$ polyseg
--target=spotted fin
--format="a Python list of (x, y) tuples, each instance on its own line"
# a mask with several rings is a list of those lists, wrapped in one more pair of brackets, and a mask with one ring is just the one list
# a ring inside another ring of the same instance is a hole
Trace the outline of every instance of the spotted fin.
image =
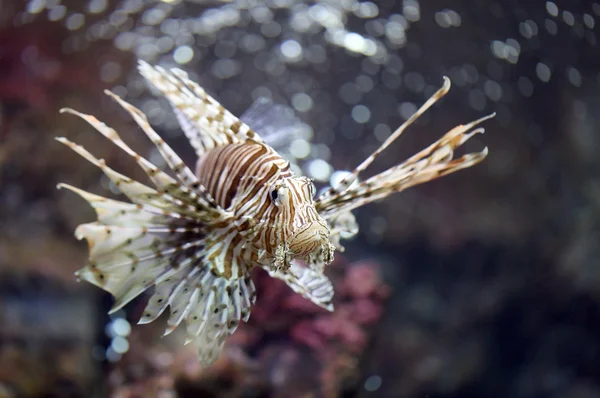
[(117, 133), (93, 117), (71, 110), (65, 111), (80, 116), (134, 159), (147, 174), (154, 187), (147, 186), (115, 171), (84, 148), (64, 138), (57, 139), (100, 169), (133, 203), (105, 198), (65, 184), (58, 185), (76, 193), (89, 202), (96, 212), (97, 221), (78, 226), (75, 233), (78, 239), (87, 239), (89, 247), (89, 263), (75, 274), (81, 278), (111, 293), (116, 298), (111, 312), (118, 310), (152, 286), (156, 286), (139, 323), (147, 323), (157, 318), (166, 308), (171, 307), (166, 334), (174, 330), (182, 321), (187, 321), (189, 337), (197, 343), (200, 361), (205, 365), (212, 363), (219, 355), (226, 337), (234, 331), (240, 321), (248, 319), (251, 307), (255, 300), (254, 287), (243, 264), (233, 264), (229, 278), (222, 271), (228, 236), (220, 235), (219, 225), (228, 225), (230, 215), (218, 206), (180, 160), (149, 126), (137, 109), (115, 97), (118, 102), (130, 113), (161, 152), (178, 179), (173, 178), (136, 153), (123, 142)]
[(327, 276), (321, 272), (315, 270), (316, 267), (312, 268), (303, 265), (295, 259), (291, 264), (290, 268), (285, 271), (279, 271), (272, 267), (268, 266), (263, 267), (271, 277), (282, 280), (295, 292), (319, 306), (329, 311), (333, 311), (334, 309), (332, 301), (334, 293), (333, 285)]
[[(92, 116), (84, 114), (69, 108), (62, 108), (60, 112), (73, 114), (83, 119), (135, 160), (162, 194), (172, 198), (181, 206), (185, 206), (184, 201), (191, 202), (192, 208), (211, 212), (214, 217), (221, 210), (212, 197), (200, 183), (194, 174), (175, 153), (158, 135), (151, 127), (143, 113), (107, 90), (107, 94), (117, 101), (122, 107), (126, 109), (155, 145), (170, 167), (178, 177), (179, 181), (177, 181), (132, 150), (120, 137), (116, 131)], [(85, 150), (63, 138), (58, 138), (59, 141), (67, 145), (90, 161), (89, 156), (84, 155)], [(112, 171), (107, 175), (113, 182), (131, 180), (119, 174), (116, 181), (112, 176), (116, 174)], [(91, 162), (102, 168), (104, 166)]]
[(98, 196), (65, 184), (59, 185), (78, 194), (91, 204), (96, 211), (99, 220), (95, 222), (80, 225), (76, 230), (75, 234), (78, 239), (87, 239), (90, 251), (88, 265), (77, 272), (77, 276), (109, 292), (116, 298), (111, 312), (118, 310), (153, 285), (166, 278), (192, 268), (201, 266), (204, 232), (203, 227), (195, 222), (177, 217), (173, 214), (164, 213), (152, 205), (142, 204), (135, 205)]
[(194, 306), (186, 318), (188, 339), (186, 343), (194, 342), (201, 362), (207, 364), (213, 363), (218, 357), (222, 349), (226, 337), (234, 333), (241, 321), (245, 322), (249, 319), (251, 306), (255, 303), (256, 297), (255, 287), (248, 274), (244, 278), (228, 279), (215, 276), (204, 278), (204, 282), (196, 287), (195, 292), (199, 305)]
[(359, 176), (376, 158), (383, 151), (396, 139), (421, 115), (450, 90), (450, 80), (445, 77), (443, 86), (430, 98), (371, 155), (335, 186), (327, 190), (315, 201), (315, 205), (320, 214), (326, 219), (330, 219), (343, 212), (347, 212), (364, 205), (383, 198), (395, 192), (399, 192), (411, 187), (472, 166), (480, 162), (486, 157), (488, 152), (487, 147), (481, 151), (454, 158), (454, 150), (462, 145), (473, 136), (484, 132), (484, 128), (480, 127), (472, 131), (479, 124), (495, 116), (494, 113), (464, 125), (460, 125), (452, 129), (436, 142), (397, 166), (393, 167), (358, 184), (353, 184), (358, 180)]
[(138, 206), (97, 196), (64, 184), (60, 185), (77, 193), (89, 202), (97, 212), (98, 221), (81, 225), (76, 230), (77, 239), (87, 239), (90, 247), (90, 264), (77, 272), (77, 276), (111, 293), (116, 298), (110, 313), (117, 311), (153, 285), (157, 285), (143, 312), (139, 324), (151, 323), (170, 306), (170, 313), (165, 334), (170, 334), (184, 319), (187, 324), (188, 341), (196, 342), (200, 362), (207, 367), (218, 358), (226, 338), (234, 332), (241, 321), (247, 321), (256, 298), (254, 285), (248, 274), (243, 278), (233, 277), (229, 279), (216, 275), (213, 271), (214, 267), (206, 260), (205, 241), (202, 228), (182, 227), (174, 228), (170, 219)]
[(250, 313), (250, 309), (256, 299), (254, 284), (248, 275), (243, 278), (234, 278), (228, 279), (214, 274), (207, 268), (195, 268), (192, 272), (174, 274), (157, 284), (155, 291), (144, 311), (139, 323), (144, 324), (155, 320), (170, 305), (170, 315), (167, 322), (168, 326), (165, 335), (169, 334), (185, 319), (188, 338), (186, 344), (193, 341), (196, 345), (201, 363), (208, 366), (217, 359), (222, 349), (225, 338), (233, 333), (241, 321), (248, 321)]
[(169, 100), (182, 129), (199, 157), (214, 147), (227, 144), (244, 142), (248, 139), (263, 143), (261, 137), (257, 134), (247, 125), (227, 110), (196, 83), (190, 80), (186, 72), (175, 68), (167, 70), (159, 66), (152, 66), (143, 61), (139, 61), (138, 69), (143, 76)]

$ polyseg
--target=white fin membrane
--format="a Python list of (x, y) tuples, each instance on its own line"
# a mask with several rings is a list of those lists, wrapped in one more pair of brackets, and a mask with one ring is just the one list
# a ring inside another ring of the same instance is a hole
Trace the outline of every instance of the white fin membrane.
[(80, 195), (96, 210), (97, 221), (80, 225), (76, 230), (76, 238), (87, 240), (90, 250), (88, 265), (77, 272), (77, 276), (111, 293), (116, 298), (111, 312), (118, 310), (152, 286), (156, 286), (139, 323), (147, 323), (154, 320), (170, 306), (170, 313), (165, 334), (172, 332), (183, 320), (187, 323), (188, 341), (196, 342), (200, 363), (210, 365), (218, 358), (226, 337), (235, 331), (240, 321), (247, 321), (255, 296), (254, 286), (245, 267), (236, 265), (240, 272), (228, 278), (215, 271), (224, 268), (218, 263), (224, 256), (215, 255), (227, 243), (213, 232), (211, 224), (226, 221), (230, 215), (218, 206), (193, 174), (172, 150), (151, 128), (143, 114), (134, 107), (110, 93), (112, 97), (130, 113), (159, 150), (179, 180), (174, 179), (129, 148), (114, 131), (93, 117), (71, 110), (64, 110), (84, 119), (136, 161), (149, 177), (155, 188), (140, 183), (115, 171), (82, 147), (64, 138), (58, 140), (101, 169), (105, 174), (133, 203), (129, 203), (102, 197), (65, 184), (59, 185)]

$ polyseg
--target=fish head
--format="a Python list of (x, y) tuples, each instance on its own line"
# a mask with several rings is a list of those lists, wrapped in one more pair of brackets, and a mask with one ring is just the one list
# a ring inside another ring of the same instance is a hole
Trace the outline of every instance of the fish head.
[(314, 198), (316, 189), (311, 179), (304, 177), (289, 177), (280, 180), (272, 186), (269, 195), (275, 206), (277, 206), (280, 219), (285, 227), (286, 233), (281, 235), (287, 248), (288, 254), (293, 258), (298, 258), (310, 265), (318, 263), (326, 265), (332, 262), (335, 248), (330, 241), (331, 232), (328, 223), (318, 212), (315, 206)]

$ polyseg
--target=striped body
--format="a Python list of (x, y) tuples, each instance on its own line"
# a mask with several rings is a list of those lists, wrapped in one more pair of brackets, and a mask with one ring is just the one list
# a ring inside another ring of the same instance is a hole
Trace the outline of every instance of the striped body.
[[(248, 201), (257, 196), (264, 193), (263, 191), (279, 177), (288, 177), (292, 176), (287, 162), (278, 154), (266, 145), (250, 142), (220, 146), (208, 151), (198, 161), (196, 168), (196, 175), (222, 208), (229, 210), (245, 205)], [(271, 170), (272, 165), (277, 167), (276, 171)], [(260, 181), (253, 177), (259, 177)]]
[(287, 161), (267, 145), (250, 140), (245, 143), (240, 143), (218, 146), (209, 150), (198, 160), (196, 171), (199, 181), (223, 209), (232, 214), (232, 222), (225, 222), (227, 227), (214, 232), (215, 236), (232, 236), (230, 244), (221, 247), (227, 254), (224, 261), (216, 264), (216, 272), (228, 278), (241, 276), (244, 271), (235, 266), (243, 264), (247, 268), (262, 265), (267, 265), (283, 255), (276, 268), (287, 269), (292, 257), (299, 257), (309, 264), (313, 263), (309, 255), (321, 256), (323, 250), (330, 259), (327, 264), (333, 259), (333, 248), (329, 244), (329, 232), (327, 224), (319, 215), (314, 205), (314, 187), (308, 178), (294, 176)]
[(449, 91), (449, 80), (372, 154), (337, 185), (315, 198), (315, 189), (310, 179), (293, 174), (288, 163), (254, 130), (229, 112), (179, 69), (167, 70), (140, 62), (139, 71), (170, 103), (183, 131), (198, 155), (196, 172), (192, 171), (152, 128), (142, 112), (112, 93), (107, 93), (128, 112), (160, 152), (173, 173), (172, 177), (132, 150), (115, 131), (91, 116), (69, 109), (61, 110), (81, 117), (134, 160), (148, 176), (151, 187), (117, 172), (82, 147), (64, 138), (57, 139), (101, 170), (132, 203), (102, 197), (65, 184), (60, 185), (80, 195), (95, 209), (98, 220), (78, 226), (75, 232), (77, 239), (87, 239), (90, 248), (89, 263), (76, 273), (81, 278), (113, 294), (115, 301), (112, 311), (116, 311), (152, 286), (154, 290), (139, 323), (151, 323), (169, 307), (166, 335), (185, 321), (189, 342), (195, 342), (201, 364), (209, 365), (217, 359), (227, 336), (233, 333), (241, 321), (247, 321), (256, 296), (250, 273), (253, 268), (261, 267), (272, 277), (283, 280), (297, 293), (332, 312), (333, 288), (324, 271), (333, 259), (335, 249), (343, 250), (339, 240), (354, 236), (359, 230), (351, 210), (410, 187), (479, 163), (487, 154), (487, 150), (454, 158), (454, 150), (483, 128), (472, 129), (490, 116), (453, 128), (438, 141), (402, 163), (354, 185), (361, 173), (418, 117)]

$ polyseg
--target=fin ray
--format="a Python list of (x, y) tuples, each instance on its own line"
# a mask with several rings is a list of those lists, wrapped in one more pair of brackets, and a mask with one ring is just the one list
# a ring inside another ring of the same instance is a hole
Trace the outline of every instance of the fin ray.
[(196, 83), (190, 80), (185, 72), (175, 68), (167, 70), (159, 66), (154, 67), (140, 60), (138, 68), (142, 75), (169, 100), (182, 129), (200, 158), (207, 151), (217, 146), (233, 143), (245, 142), (248, 138), (258, 142), (262, 142), (260, 136), (244, 123), (227, 110)]
[(291, 264), (290, 268), (286, 271), (279, 271), (275, 270), (271, 267), (264, 267), (270, 276), (284, 281), (292, 290), (317, 305), (329, 311), (333, 311), (334, 308), (332, 302), (334, 291), (333, 286), (327, 276), (322, 273), (303, 265), (295, 259)]

